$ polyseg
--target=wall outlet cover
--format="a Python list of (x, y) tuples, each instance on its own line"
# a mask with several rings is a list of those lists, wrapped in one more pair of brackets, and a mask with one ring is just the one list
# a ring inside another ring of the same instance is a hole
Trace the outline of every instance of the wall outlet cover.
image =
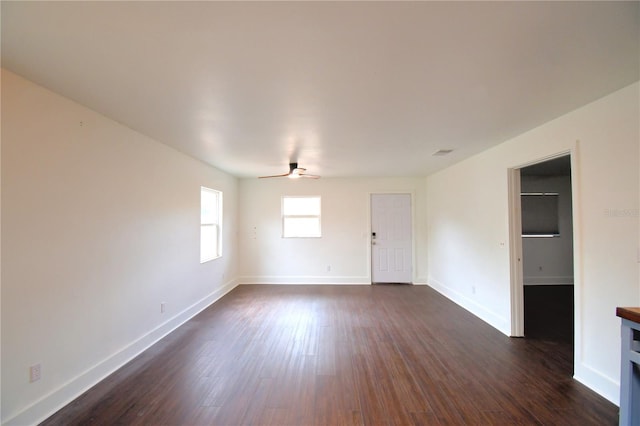
[(29, 370), (30, 375), (28, 380), (32, 383), (40, 380), (41, 378), (41, 365), (39, 362), (38, 364), (32, 365)]

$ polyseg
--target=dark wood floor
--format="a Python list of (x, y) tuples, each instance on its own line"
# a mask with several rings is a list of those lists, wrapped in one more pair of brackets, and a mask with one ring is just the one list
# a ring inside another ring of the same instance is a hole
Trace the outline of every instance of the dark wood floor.
[(573, 375), (574, 339), (574, 289), (572, 285), (536, 285), (524, 287), (524, 301), (525, 339), (541, 341), (546, 345), (553, 348), (551, 356), (556, 359), (555, 363), (559, 372), (563, 372), (567, 375)]
[(397, 285), (393, 286), (241, 286), (44, 422), (48, 425), (98, 424), (157, 425), (388, 425), (491, 424), (598, 425), (617, 424), (617, 407), (570, 378), (564, 358), (554, 356), (557, 344), (543, 339), (513, 339), (505, 336), (426, 286)]

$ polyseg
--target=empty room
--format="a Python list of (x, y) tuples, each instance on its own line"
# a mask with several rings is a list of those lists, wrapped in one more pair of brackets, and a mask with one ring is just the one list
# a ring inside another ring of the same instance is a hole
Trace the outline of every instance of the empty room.
[[(1, 1), (1, 25), (1, 369), (1, 425), (379, 425), (638, 424), (640, 372), (626, 363), (625, 319), (617, 308), (640, 308), (640, 1), (536, 2), (190, 2), (29, 2)], [(629, 346), (638, 360), (639, 330)]]

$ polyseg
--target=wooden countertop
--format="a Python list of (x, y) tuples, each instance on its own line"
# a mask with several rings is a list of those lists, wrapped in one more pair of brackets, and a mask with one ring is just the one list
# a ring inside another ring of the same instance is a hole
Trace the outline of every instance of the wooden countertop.
[(635, 322), (640, 323), (640, 307), (616, 307), (616, 316)]

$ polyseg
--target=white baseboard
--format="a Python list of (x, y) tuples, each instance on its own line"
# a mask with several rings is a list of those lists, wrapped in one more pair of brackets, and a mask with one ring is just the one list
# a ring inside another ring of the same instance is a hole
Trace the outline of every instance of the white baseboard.
[[(241, 277), (239, 280), (241, 284), (278, 285), (370, 285), (372, 284), (369, 277), (329, 277), (297, 276), (293, 277), (289, 276), (261, 276), (257, 277), (251, 276)], [(425, 281), (416, 281), (411, 284), (415, 285), (430, 285)]]
[(446, 286), (432, 278), (428, 281), (428, 285), (452, 301), (487, 323), (506, 335), (509, 336), (511, 332), (509, 319), (502, 317), (459, 292)]
[(286, 284), (315, 285), (319, 285), (323, 284), (328, 285), (370, 285), (371, 281), (370, 277), (362, 276), (245, 276), (239, 278), (239, 282), (243, 284)]
[(574, 370), (574, 379), (578, 381), (619, 407), (620, 401), (620, 383), (583, 363), (575, 363)]
[(238, 285), (238, 280), (231, 280), (218, 289), (195, 303), (122, 349), (106, 358), (88, 370), (73, 378), (57, 389), (53, 391), (3, 423), (6, 426), (29, 425), (38, 424), (91, 388), (167, 335), (215, 302)]
[(415, 277), (413, 284), (416, 285), (428, 285), (428, 279), (427, 277), (419, 276), (420, 277)]

